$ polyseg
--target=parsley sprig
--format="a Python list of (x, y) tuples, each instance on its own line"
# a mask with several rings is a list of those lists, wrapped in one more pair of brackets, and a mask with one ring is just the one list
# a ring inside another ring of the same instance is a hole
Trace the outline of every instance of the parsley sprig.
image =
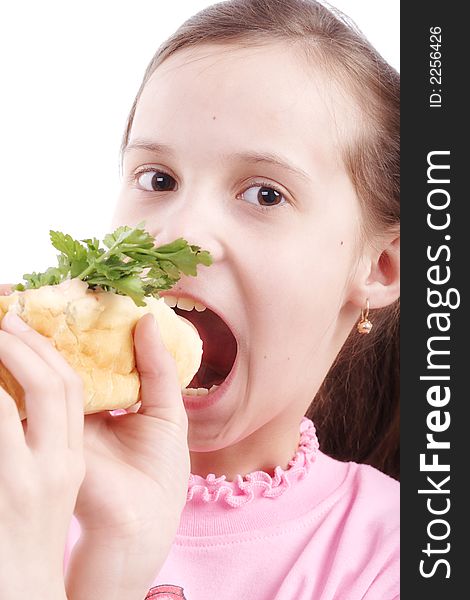
[(99, 288), (131, 297), (137, 306), (145, 306), (144, 296), (159, 297), (159, 292), (171, 288), (180, 278), (182, 274), (196, 276), (198, 263), (209, 267), (212, 263), (212, 259), (208, 251), (201, 250), (199, 246), (191, 245), (185, 240), (180, 238), (168, 244), (156, 247), (154, 238), (144, 229), (145, 221), (132, 228), (124, 226), (105, 236), (103, 242), (105, 248), (101, 247), (100, 242), (97, 238), (77, 240), (59, 231), (49, 231), (52, 245), (61, 253), (57, 257), (58, 267), (52, 267), (41, 273), (24, 274), (23, 278), (26, 283), (20, 283), (12, 289), (20, 291), (37, 288), (47, 285), (56, 285), (68, 279), (77, 278), (87, 283), (91, 289)]

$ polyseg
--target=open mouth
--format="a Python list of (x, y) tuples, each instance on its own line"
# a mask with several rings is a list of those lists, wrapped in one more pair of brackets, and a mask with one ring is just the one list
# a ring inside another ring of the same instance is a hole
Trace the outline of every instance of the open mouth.
[(213, 311), (197, 301), (187, 298), (177, 298), (166, 295), (165, 302), (180, 316), (188, 320), (196, 327), (203, 343), (203, 355), (199, 369), (184, 391), (184, 395), (206, 395), (216, 390), (226, 379), (234, 365), (237, 353), (237, 343), (234, 335), (224, 320)]

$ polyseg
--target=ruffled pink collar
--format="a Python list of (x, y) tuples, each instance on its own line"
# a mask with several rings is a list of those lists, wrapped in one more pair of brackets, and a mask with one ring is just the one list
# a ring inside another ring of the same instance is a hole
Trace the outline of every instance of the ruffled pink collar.
[(265, 497), (274, 498), (279, 496), (292, 486), (295, 481), (304, 478), (315, 460), (319, 446), (314, 425), (310, 419), (303, 417), (300, 426), (300, 439), (298, 448), (294, 456), (289, 462), (286, 471), (279, 466), (274, 469), (274, 477), (263, 471), (256, 471), (243, 476), (237, 475), (234, 481), (227, 481), (225, 475), (216, 478), (214, 474), (210, 474), (205, 478), (198, 475), (190, 474), (187, 498), (187, 502), (194, 501), (199, 498), (204, 502), (222, 502), (233, 508), (240, 507), (250, 502), (256, 497)]

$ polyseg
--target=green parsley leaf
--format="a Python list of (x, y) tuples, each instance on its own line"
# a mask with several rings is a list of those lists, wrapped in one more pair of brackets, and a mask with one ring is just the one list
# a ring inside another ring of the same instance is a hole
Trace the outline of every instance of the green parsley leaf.
[(89, 238), (78, 241), (67, 234), (57, 231), (50, 231), (51, 244), (61, 253), (57, 257), (58, 266), (49, 268), (43, 273), (23, 274), (24, 283), (17, 284), (13, 289), (20, 291), (39, 288), (45, 285), (56, 285), (68, 279), (77, 278), (86, 282), (91, 289), (100, 289), (131, 297), (137, 306), (145, 306), (144, 296), (159, 297), (159, 291), (170, 289), (180, 279), (181, 274), (197, 276), (197, 265), (209, 266), (213, 263), (209, 252), (201, 250), (199, 246), (189, 245), (187, 241), (181, 238), (156, 248), (154, 238), (144, 229), (145, 221), (132, 228), (123, 225), (103, 238), (104, 249), (97, 238)]

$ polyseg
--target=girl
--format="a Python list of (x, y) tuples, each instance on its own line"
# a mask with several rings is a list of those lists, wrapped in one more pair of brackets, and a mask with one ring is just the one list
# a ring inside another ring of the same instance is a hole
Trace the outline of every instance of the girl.
[[(295, 600), (390, 600), (398, 598), (398, 483), (363, 460), (396, 476), (397, 390), (397, 300), (399, 291), (398, 182), (398, 75), (355, 30), (314, 0), (231, 0), (210, 7), (189, 20), (159, 49), (148, 68), (129, 117), (123, 141), (123, 183), (112, 226), (144, 222), (161, 244), (180, 236), (210, 251), (215, 264), (167, 292), (165, 300), (197, 325), (205, 343), (203, 367), (192, 385), (200, 390), (180, 393), (172, 360), (162, 346), (153, 320), (146, 315), (137, 325), (134, 340), (143, 398), (139, 410), (116, 417), (107, 413), (87, 416), (83, 427), (79, 378), (44, 338), (23, 324), (5, 316), (0, 334), (0, 359), (25, 388), (28, 420), (23, 429), (13, 402), (4, 392), (0, 396), (0, 530), (2, 598), (141, 600), (147, 598)], [(69, 531), (64, 579), (62, 561), (72, 511), (81, 528)], [(312, 419), (318, 428), (321, 452)]]

